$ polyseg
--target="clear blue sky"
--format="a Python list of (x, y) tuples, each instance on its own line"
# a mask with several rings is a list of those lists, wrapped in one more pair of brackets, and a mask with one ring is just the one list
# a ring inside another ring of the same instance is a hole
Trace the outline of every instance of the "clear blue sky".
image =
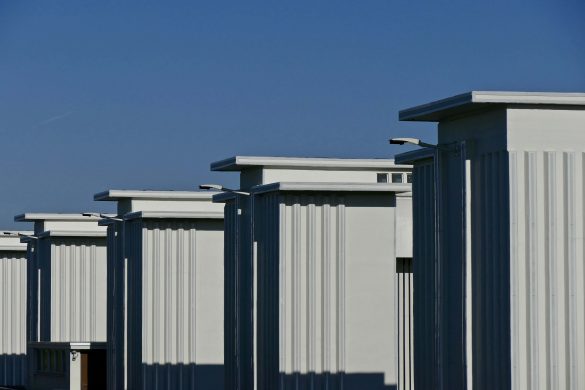
[(192, 189), (202, 182), (235, 183), (234, 175), (209, 172), (209, 163), (235, 154), (301, 156), (364, 157), (389, 157), (400, 150), (387, 145), (388, 137), (406, 135), (434, 140), (434, 125), (399, 123), (396, 116), (399, 109), (470, 90), (585, 91), (585, 2), (577, 1), (452, 0), (448, 1), (384, 0), (356, 1), (91, 1), (15, 1), (0, 0), (0, 124), (2, 173), (0, 199), (0, 228), (27, 227), (11, 222), (14, 214), (33, 211), (74, 212), (85, 210), (111, 210), (111, 205), (92, 202), (92, 194), (109, 188), (152, 189)]

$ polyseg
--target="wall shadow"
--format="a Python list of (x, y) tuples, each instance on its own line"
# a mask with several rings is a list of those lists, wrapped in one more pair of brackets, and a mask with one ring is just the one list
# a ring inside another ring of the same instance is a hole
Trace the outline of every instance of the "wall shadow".
[(224, 365), (179, 364), (154, 364), (152, 365), (142, 364), (142, 377), (144, 388), (163, 388), (180, 390), (183, 389), (200, 389), (204, 390), (211, 389), (224, 389)]
[(302, 374), (298, 373), (288, 374), (280, 373), (280, 384), (279, 389), (284, 390), (293, 389), (297, 390), (304, 389), (310, 390), (331, 389), (356, 390), (397, 390), (397, 385), (388, 385), (384, 384), (384, 373), (322, 373), (318, 374), (314, 373)]
[(22, 388), (26, 384), (27, 376), (27, 359), (25, 354), (0, 354), (0, 387), (3, 386), (17, 388)]

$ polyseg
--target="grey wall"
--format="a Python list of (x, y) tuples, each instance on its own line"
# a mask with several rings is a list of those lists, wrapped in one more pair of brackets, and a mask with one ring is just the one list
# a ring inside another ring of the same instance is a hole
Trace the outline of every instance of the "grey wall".
[(61, 238), (49, 237), (39, 239), (36, 245), (36, 252), (31, 263), (31, 272), (29, 292), (32, 297), (36, 297), (40, 292), (40, 302), (33, 298), (28, 303), (31, 313), (41, 313), (37, 323), (31, 323), (31, 341), (106, 341), (106, 292), (107, 274), (106, 243), (104, 238)]
[(135, 220), (127, 224), (126, 230), (128, 263), (128, 389), (178, 389), (219, 388), (223, 387), (223, 256), (223, 220), (154, 220)]
[(0, 386), (21, 386), (26, 384), (27, 367), (26, 358), (26, 324), (27, 264), (25, 251), (0, 251)]
[(276, 194), (257, 195), (255, 203), (255, 240), (257, 244), (258, 294), (258, 389), (317, 388), (337, 388), (354, 389), (371, 388), (390, 389), (396, 387), (398, 362), (397, 293), (398, 289), (395, 264), (394, 198), (389, 194), (303, 194)]

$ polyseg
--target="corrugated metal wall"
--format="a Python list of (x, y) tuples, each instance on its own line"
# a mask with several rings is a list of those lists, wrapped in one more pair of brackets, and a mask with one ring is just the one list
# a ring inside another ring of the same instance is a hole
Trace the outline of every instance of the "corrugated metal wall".
[(126, 388), (125, 383), (126, 379), (125, 375), (126, 345), (126, 313), (125, 309), (126, 289), (125, 259), (123, 253), (123, 226), (121, 222), (114, 222), (108, 225), (107, 236), (107, 259), (108, 265), (107, 286), (107, 329), (108, 351), (108, 390), (122, 390)]
[(27, 272), (26, 252), (2, 252), (0, 254), (0, 385), (11, 386), (22, 386), (26, 384), (27, 363), (26, 358), (26, 316)]
[[(129, 320), (128, 343), (128, 389), (174, 389), (223, 388), (223, 273), (222, 266), (223, 250), (222, 245), (223, 221), (182, 221), (148, 220), (141, 225), (137, 222), (131, 223), (126, 232), (132, 242), (127, 248), (129, 259), (129, 281), (128, 300)], [(218, 269), (220, 274), (213, 273), (213, 269)], [(212, 237), (207, 232), (215, 232)]]
[[(473, 159), (471, 165), (471, 191), (472, 197), (471, 208), (472, 270), (472, 312), (472, 324), (473, 338), (472, 343), (473, 385), (475, 389), (509, 388), (511, 371), (510, 362), (510, 315), (514, 315), (510, 310), (510, 267), (512, 263), (510, 258), (509, 221), (509, 196), (508, 153), (503, 151), (481, 153)], [(518, 389), (534, 389), (530, 385)]]
[(26, 255), (27, 259), (27, 299), (26, 304), (27, 308), (26, 317), (26, 338), (27, 342), (32, 341), (38, 341), (40, 338), (38, 325), (39, 311), (39, 289), (38, 289), (40, 282), (38, 265), (36, 260), (37, 244), (37, 240), (30, 240), (27, 244), (27, 251)]
[(254, 386), (254, 349), (253, 306), (253, 258), (251, 208), (251, 202), (249, 196), (238, 196), (226, 202), (224, 210), (225, 225), (224, 232), (224, 316), (225, 331), (224, 336), (225, 384), (225, 389), (235, 389), (252, 390)]
[(343, 198), (325, 195), (317, 197), (288, 195), (282, 197), (275, 194), (256, 197), (255, 208), (258, 217), (256, 225), (264, 227), (256, 231), (259, 279), (258, 301), (259, 329), (263, 341), (259, 343), (259, 389), (328, 388), (343, 388), (343, 377), (345, 370), (346, 323), (345, 312), (345, 207)]
[(511, 380), (513, 389), (585, 389), (585, 314), (584, 211), (585, 158), (582, 152), (510, 152), (510, 231), (511, 243), (510, 263), (511, 361)]
[(413, 319), (413, 287), (412, 258), (397, 258), (396, 268), (397, 278), (397, 319), (398, 338), (397, 345), (398, 353), (397, 388), (401, 390), (410, 390), (414, 389), (413, 354), (413, 342), (414, 338)]
[(50, 262), (48, 257), (39, 257), (42, 283), (41, 310), (41, 340), (57, 342), (62, 341), (106, 341), (106, 317), (107, 259), (105, 239), (88, 239), (56, 238), (49, 240), (45, 240), (50, 249), (43, 245), (43, 251), (50, 250)]
[(433, 390), (438, 388), (438, 372), (437, 335), (435, 331), (437, 323), (436, 286), (436, 229), (435, 206), (435, 167), (433, 158), (415, 163), (413, 170), (413, 229), (414, 239), (413, 256), (414, 344), (414, 370), (417, 374), (414, 378), (414, 385), (417, 390)]
[(438, 235), (437, 266), (438, 282), (436, 292), (438, 307), (437, 331), (439, 335), (438, 351), (439, 375), (439, 389), (452, 390), (463, 389), (467, 388), (467, 370), (466, 287), (466, 259), (467, 255), (466, 248), (466, 175), (467, 177), (464, 145), (453, 145), (450, 150), (439, 150), (437, 154), (439, 161), (437, 168), (440, 173), (436, 179), (438, 183)]
[[(350, 199), (334, 194), (289, 194), (269, 193), (255, 196), (255, 239), (257, 246), (258, 288), (258, 389), (333, 389), (384, 388), (395, 385), (398, 351), (398, 336), (397, 277), (394, 259), (393, 220), (392, 201), (390, 193), (375, 199), (357, 196)], [(376, 232), (367, 231), (378, 223), (371, 220), (365, 204), (386, 208), (387, 212), (377, 217), (389, 225), (380, 236), (388, 239), (381, 244)], [(389, 295), (378, 296), (382, 284)], [(384, 336), (377, 332), (382, 325), (385, 329)], [(372, 307), (362, 307), (367, 300)], [(377, 350), (370, 349), (372, 345), (377, 345)], [(364, 240), (362, 234), (371, 237)], [(369, 257), (376, 258), (371, 263)], [(381, 278), (371, 278), (375, 274)]]
[(279, 233), (284, 227), (278, 228), (280, 209), (279, 202), (280, 196), (274, 193), (256, 196), (255, 209), (255, 239), (257, 243), (256, 256), (258, 281), (257, 312), (257, 383), (258, 389), (279, 388), (279, 369), (284, 360), (275, 358), (279, 355), (279, 349), (284, 348), (279, 332), (283, 325), (284, 317), (275, 316), (274, 313), (280, 313), (281, 300), (278, 298), (284, 294), (282, 289), (285, 283), (279, 279), (285, 275), (279, 272), (279, 264), (278, 260), (280, 256)]
[(128, 259), (127, 291), (128, 293), (127, 300), (126, 315), (127, 321), (128, 337), (126, 341), (127, 349), (127, 366), (126, 368), (128, 389), (141, 389), (143, 379), (142, 376), (142, 311), (142, 277), (143, 234), (142, 221), (140, 220), (125, 221), (125, 229), (124, 234), (126, 255)]
[(237, 205), (235, 199), (226, 202), (224, 210), (224, 348), (225, 370), (225, 389), (236, 389), (238, 381), (237, 368), (238, 370), (237, 357), (237, 295), (237, 279), (236, 266), (237, 262), (236, 258), (238, 251), (238, 220)]

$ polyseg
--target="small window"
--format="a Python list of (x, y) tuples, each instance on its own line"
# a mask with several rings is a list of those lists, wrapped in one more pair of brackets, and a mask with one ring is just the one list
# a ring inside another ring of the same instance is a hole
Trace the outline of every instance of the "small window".
[(412, 258), (399, 257), (397, 258), (396, 259), (396, 273), (400, 274), (407, 273), (412, 273)]
[(403, 174), (401, 173), (392, 173), (392, 183), (403, 183)]
[(410, 174), (407, 174), (407, 183), (412, 183), (412, 174), (408, 173)]
[(388, 174), (386, 173), (378, 173), (377, 176), (377, 183), (388, 183)]
[(37, 364), (36, 368), (38, 372), (45, 373), (57, 373), (61, 374), (65, 372), (65, 356), (66, 351), (61, 350), (45, 349), (40, 349), (36, 351), (37, 357)]

